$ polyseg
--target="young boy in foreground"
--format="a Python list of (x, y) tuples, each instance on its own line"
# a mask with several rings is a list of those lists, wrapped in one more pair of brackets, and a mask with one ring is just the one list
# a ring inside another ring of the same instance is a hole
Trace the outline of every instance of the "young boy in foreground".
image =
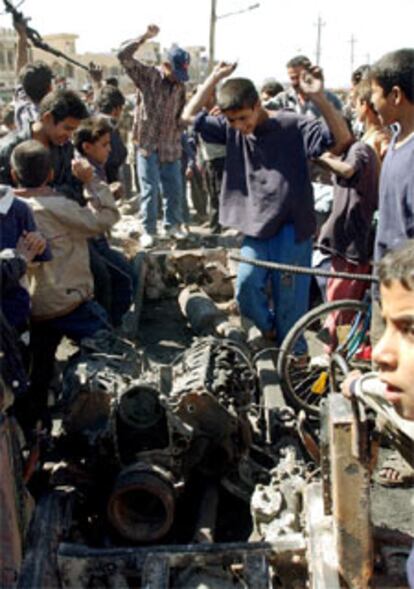
[[(385, 323), (385, 331), (373, 351), (373, 359), (378, 367), (378, 379), (382, 385), (384, 398), (395, 407), (398, 414), (405, 420), (414, 420), (414, 240), (409, 240), (404, 246), (386, 255), (379, 264), (378, 275), (379, 273), (382, 316)], [(347, 396), (351, 395), (360, 373), (352, 372), (343, 384), (343, 393)], [(414, 551), (411, 552), (407, 568), (410, 587), (414, 589)]]
[(109, 327), (105, 312), (93, 299), (93, 278), (90, 270), (87, 239), (107, 231), (120, 217), (108, 186), (94, 176), (91, 166), (81, 159), (73, 163), (73, 174), (77, 174), (80, 167), (85, 178), (85, 197), (89, 205), (83, 208), (77, 203), (55, 192), (47, 185), (51, 172), (51, 153), (39, 142), (30, 140), (20, 144), (14, 149), (11, 159), (12, 174), (19, 188), (14, 191), (32, 208), (38, 227), (49, 243), (53, 259), (30, 269), (29, 278), (32, 301), (32, 337), (31, 342), (33, 365), (29, 395), (19, 417), (23, 426), (30, 428), (40, 418), (47, 424), (47, 391), (52, 376), (56, 349), (64, 335), (77, 342)]
[[(185, 123), (194, 123), (194, 130), (207, 142), (226, 145), (226, 159), (221, 192), (219, 221), (221, 225), (237, 229), (245, 235), (240, 254), (253, 260), (269, 261), (302, 266), (310, 266), (313, 233), (316, 227), (311, 180), (309, 173), (308, 160), (317, 158), (328, 149), (339, 156), (351, 142), (351, 136), (342, 115), (328, 102), (323, 89), (322, 71), (312, 66), (301, 75), (301, 89), (323, 115), (325, 124), (290, 112), (278, 112), (274, 116), (262, 107), (257, 90), (250, 80), (242, 78), (232, 78), (224, 82), (217, 91), (217, 102), (222, 114), (216, 117), (203, 112), (198, 113), (219, 82), (234, 71), (235, 65), (222, 63), (217, 65), (184, 109), (182, 117)], [(242, 314), (252, 320), (264, 335), (280, 345), (290, 328), (308, 309), (310, 277), (301, 275), (288, 275), (270, 271), (242, 262), (238, 270), (236, 297)], [(268, 280), (272, 280), (273, 310), (269, 306), (266, 290)], [(301, 354), (306, 351), (306, 343), (301, 341), (296, 353)]]

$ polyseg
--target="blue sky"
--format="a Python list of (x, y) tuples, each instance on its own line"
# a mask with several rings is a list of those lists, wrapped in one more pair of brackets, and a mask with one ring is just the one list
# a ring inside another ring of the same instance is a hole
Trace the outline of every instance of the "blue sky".
[[(413, 26), (414, 18), (414, 0), (393, 0), (385, 11), (386, 3), (360, 0), (298, 0), (289, 2), (278, 0), (217, 0), (217, 13), (222, 14), (241, 9), (260, 1), (260, 8), (217, 21), (216, 56), (226, 60), (239, 60), (238, 75), (249, 77), (260, 83), (265, 77), (276, 77), (282, 81), (286, 81), (285, 62), (300, 51), (314, 60), (318, 15), (322, 17), (325, 25), (322, 29), (322, 64), (328, 86), (346, 86), (349, 82), (351, 66), (351, 36), (355, 37), (354, 54), (354, 66), (379, 58), (385, 52), (404, 47), (414, 46)], [(26, 0), (20, 8), (33, 18), (30, 24), (42, 34), (66, 32), (79, 34), (78, 51), (107, 51), (118, 46), (121, 41), (138, 35), (146, 29), (146, 25), (153, 22), (160, 26), (161, 31), (158, 39), (164, 47), (176, 42), (182, 45), (208, 45), (210, 0), (117, 0), (113, 3), (96, 0)], [(7, 14), (0, 17), (0, 26), (10, 27), (11, 21)]]

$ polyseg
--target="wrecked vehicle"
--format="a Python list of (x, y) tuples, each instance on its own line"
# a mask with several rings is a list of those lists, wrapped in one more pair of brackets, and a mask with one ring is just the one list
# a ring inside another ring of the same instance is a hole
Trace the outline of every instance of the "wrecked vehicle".
[[(403, 565), (412, 540), (409, 534), (373, 526), (370, 513), (370, 466), (377, 441), (372, 417), (363, 403), (356, 408), (339, 394), (328, 395), (321, 407), (321, 422), (293, 410), (284, 400), (277, 384), (271, 350), (259, 349), (244, 341), (234, 321), (224, 322), (222, 309), (214, 311), (214, 304), (201, 292), (203, 278), (181, 295), (181, 309), (198, 334), (167, 362), (156, 363), (129, 342), (114, 337), (88, 341), (66, 365), (59, 429), (55, 432), (40, 474), (45, 491), (39, 500), (29, 533), (18, 587), (92, 587), (213, 587), (298, 588), (382, 587), (404, 586)], [(162, 261), (156, 274), (161, 290), (171, 289), (171, 261)], [(167, 314), (153, 305), (149, 330), (153, 330), (156, 316), (165, 323)], [(203, 267), (191, 274), (181, 257), (181, 272), (202, 277)], [(407, 447), (412, 441), (394, 430), (394, 440), (399, 439)], [(227, 337), (219, 336), (225, 323)]]

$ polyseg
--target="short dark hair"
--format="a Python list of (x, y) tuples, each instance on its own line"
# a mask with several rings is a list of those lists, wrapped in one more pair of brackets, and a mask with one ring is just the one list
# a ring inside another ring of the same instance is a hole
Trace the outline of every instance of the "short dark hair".
[(34, 63), (25, 65), (19, 73), (19, 81), (28, 97), (35, 103), (39, 103), (48, 92), (50, 92), (53, 75), (51, 68), (45, 63), (41, 61), (35, 61)]
[(303, 55), (297, 55), (289, 60), (286, 65), (287, 68), (301, 67), (308, 68), (311, 66), (311, 61), (307, 56)]
[(383, 90), (386, 97), (395, 85), (400, 88), (409, 102), (414, 103), (414, 49), (402, 49), (385, 54), (372, 67), (370, 75), (371, 79), (375, 81)]
[(67, 118), (73, 118), (79, 120), (81, 120), (89, 117), (89, 113), (81, 97), (75, 92), (71, 90), (60, 89), (56, 89), (45, 96), (41, 101), (39, 111), (40, 116), (48, 112), (52, 113), (55, 125)]
[(259, 96), (256, 88), (251, 80), (243, 78), (232, 78), (225, 81), (223, 85), (218, 89), (217, 96), (217, 103), (220, 109), (224, 112), (230, 110), (238, 110), (244, 108), (253, 108), (259, 99)]
[(351, 77), (351, 81), (353, 85), (356, 85), (364, 79), (365, 79), (369, 78), (369, 74), (371, 70), (371, 66), (368, 64), (365, 64), (361, 65), (352, 72)]
[(124, 106), (125, 102), (125, 98), (121, 91), (117, 88), (111, 85), (108, 85), (103, 87), (97, 99), (97, 104), (98, 110), (102, 113), (107, 114), (111, 114), (114, 109), (120, 107)]
[(261, 88), (261, 93), (265, 93), (272, 97), (274, 97), (278, 94), (284, 90), (283, 85), (276, 80), (268, 80), (263, 83), (263, 84)]
[(49, 150), (41, 143), (35, 140), (27, 140), (17, 145), (13, 150), (11, 156), (11, 166), (16, 175), (19, 185), (25, 188), (36, 188), (41, 186), (46, 182), (52, 166), (52, 162)]
[(118, 88), (119, 86), (119, 82), (118, 78), (113, 76), (114, 77), (110, 77), (106, 78), (105, 83), (108, 85)]
[(371, 108), (373, 107), (372, 102), (372, 88), (369, 79), (363, 78), (355, 87), (353, 91), (353, 96), (358, 98), (362, 101), (368, 104)]
[(397, 281), (401, 283), (403, 287), (409, 290), (414, 290), (414, 240), (409, 240), (400, 247), (386, 254), (379, 263), (378, 268), (378, 274), (380, 283), (388, 287), (389, 287), (392, 281)]
[(75, 132), (73, 138), (73, 142), (77, 150), (84, 156), (83, 144), (85, 142), (93, 144), (106, 134), (111, 133), (112, 127), (107, 118), (102, 116), (95, 116), (83, 121)]

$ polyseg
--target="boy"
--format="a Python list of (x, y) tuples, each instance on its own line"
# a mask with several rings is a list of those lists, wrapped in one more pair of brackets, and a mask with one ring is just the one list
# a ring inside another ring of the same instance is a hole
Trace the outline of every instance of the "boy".
[[(414, 237), (414, 58), (414, 49), (402, 49), (385, 55), (373, 65), (370, 74), (373, 106), (383, 126), (398, 124), (398, 128), (393, 136), (382, 164), (379, 188), (379, 216), (374, 251), (374, 261), (378, 262), (387, 251), (394, 249), (407, 240)], [(371, 342), (376, 343), (381, 333), (381, 325), (379, 320), (378, 295), (374, 288), (374, 296), (371, 329)]]
[(110, 137), (110, 143), (111, 147), (109, 155), (105, 163), (106, 178), (108, 183), (119, 181), (119, 169), (124, 163), (127, 157), (127, 150), (118, 129), (118, 125), (126, 99), (119, 89), (107, 84), (101, 91), (97, 100), (97, 106), (98, 112), (106, 117), (111, 126)]
[[(0, 185), (0, 250), (3, 254), (3, 259), (7, 258), (7, 250), (12, 254), (13, 249), (20, 260), (20, 271), (16, 274), (15, 269), (12, 273), (8, 273), (9, 279), (0, 284), (1, 294), (0, 307), (8, 322), (20, 335), (27, 331), (30, 312), (30, 296), (22, 281), (26, 271), (26, 264), (34, 259), (38, 262), (51, 260), (51, 256), (49, 248), (44, 237), (38, 233), (33, 214), (29, 206), (14, 196), (12, 188)], [(17, 268), (17, 262), (13, 265)]]
[(406, 240), (414, 237), (414, 74), (414, 49), (403, 49), (385, 55), (372, 66), (371, 75), (372, 102), (383, 126), (387, 126), (398, 123), (398, 128), (391, 141), (382, 165), (379, 194), (379, 220), (375, 248), (375, 260), (380, 260), (387, 251), (394, 249)]
[[(328, 148), (339, 154), (346, 148), (351, 138), (345, 122), (341, 115), (329, 102), (324, 94), (321, 74), (319, 68), (311, 68), (301, 73), (302, 90), (320, 109), (332, 134), (318, 120), (287, 112), (278, 112), (273, 115), (262, 107), (256, 88), (250, 80), (239, 78), (227, 80), (218, 91), (217, 100), (223, 116), (213, 117), (202, 111), (195, 119), (194, 128), (204, 140), (226, 145), (226, 160), (220, 202), (220, 225), (235, 228), (245, 234), (241, 254), (250, 258), (309, 267), (312, 246), (311, 237), (315, 229), (312, 188), (309, 175), (308, 159), (318, 157)], [(307, 309), (310, 280), (308, 276), (282, 274), (242, 263), (238, 269), (237, 298), (241, 313), (251, 319), (265, 336), (280, 344), (291, 327)], [(205, 103), (220, 80), (230, 75), (237, 66), (223, 63), (217, 65), (184, 109), (183, 118), (186, 123), (193, 122), (194, 116)], [(268, 278), (272, 279), (274, 310), (269, 309), (265, 288)]]
[(370, 80), (364, 79), (353, 89), (353, 95), (357, 120), (363, 125), (363, 132), (361, 141), (366, 144), (371, 146), (376, 152), (379, 161), (383, 160), (391, 138), (390, 132), (382, 126), (380, 119), (372, 104), (372, 92)]
[[(111, 248), (105, 235), (101, 235), (92, 239), (89, 246), (95, 251), (92, 259), (93, 264), (99, 256), (101, 264), (100, 272), (95, 273), (95, 296), (97, 300), (105, 309), (110, 317), (113, 326), (118, 327), (121, 323), (123, 316), (132, 303), (133, 285), (135, 278), (131, 265), (125, 257), (118, 251)], [(106, 164), (111, 151), (111, 139), (113, 128), (107, 117), (99, 116), (85, 120), (76, 131), (74, 137), (74, 143), (78, 152), (87, 159), (94, 169), (98, 178), (107, 183)], [(112, 189), (117, 183), (110, 184), (110, 190), (114, 193)]]
[(56, 90), (47, 94), (40, 103), (39, 110), (39, 119), (20, 130), (9, 134), (0, 140), (0, 182), (9, 185), (13, 184), (10, 167), (10, 157), (13, 150), (18, 144), (29, 139), (35, 139), (51, 150), (54, 174), (50, 176), (49, 183), (58, 191), (79, 202), (83, 202), (82, 189), (83, 178), (81, 169), (78, 169), (78, 179), (73, 176), (71, 168), (73, 156), (73, 146), (70, 141), (74, 132), (79, 125), (81, 120), (89, 116), (86, 108), (80, 97), (75, 92), (63, 90)]
[[(378, 272), (380, 283), (380, 288), (382, 315), (385, 325), (385, 331), (373, 351), (373, 359), (378, 367), (378, 377), (384, 388), (384, 396), (395, 408), (398, 414), (406, 420), (414, 420), (414, 240), (409, 240), (401, 248), (387, 254), (379, 264)], [(346, 396), (351, 396), (358, 373), (354, 372), (349, 375), (341, 387)], [(414, 549), (409, 559), (408, 572), (410, 587), (414, 589)], [(394, 479), (399, 483), (408, 482), (410, 475), (404, 480), (398, 470), (394, 469)], [(411, 468), (411, 480), (414, 480), (414, 473)]]
[(160, 183), (162, 187), (164, 210), (164, 227), (166, 235), (179, 239), (184, 237), (180, 229), (183, 220), (181, 203), (183, 191), (181, 169), (181, 132), (180, 117), (186, 100), (185, 85), (189, 78), (188, 69), (190, 62), (190, 53), (174, 45), (168, 53), (168, 60), (163, 63), (160, 68), (146, 65), (133, 56), (143, 44), (158, 35), (160, 29), (155, 25), (149, 25), (145, 33), (136, 39), (126, 42), (118, 53), (118, 58), (139, 91), (139, 98), (137, 102), (137, 168), (141, 191), (140, 202), (140, 213), (143, 231), (140, 238), (140, 245), (145, 248), (151, 248), (154, 244), (154, 237), (157, 232), (157, 214)]
[(53, 374), (55, 352), (64, 334), (77, 342), (84, 337), (90, 337), (99, 330), (108, 329), (108, 324), (104, 310), (93, 299), (93, 279), (90, 271), (87, 238), (100, 234), (111, 227), (120, 218), (115, 203), (107, 185), (95, 178), (91, 166), (84, 161), (78, 160), (73, 167), (74, 175), (80, 168), (85, 181), (85, 196), (89, 206), (83, 207), (53, 191), (47, 184), (51, 174), (51, 154), (41, 143), (32, 140), (21, 143), (14, 149), (11, 159), (12, 175), (19, 188), (14, 192), (24, 198), (33, 210), (37, 224), (50, 245), (53, 257), (51, 261), (32, 268), (29, 273), (33, 324), (31, 345), (33, 357), (33, 370), (28, 400), (21, 408), (23, 413), (19, 418), (26, 427), (33, 426), (39, 418), (47, 422), (47, 398), (48, 386)]

